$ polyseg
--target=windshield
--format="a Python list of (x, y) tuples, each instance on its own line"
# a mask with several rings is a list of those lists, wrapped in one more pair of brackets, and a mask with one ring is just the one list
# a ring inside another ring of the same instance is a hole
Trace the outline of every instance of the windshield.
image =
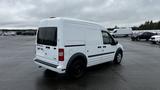
[(55, 27), (42, 27), (38, 29), (37, 42), (37, 44), (41, 44), (45, 45), (56, 46), (57, 44), (57, 28)]

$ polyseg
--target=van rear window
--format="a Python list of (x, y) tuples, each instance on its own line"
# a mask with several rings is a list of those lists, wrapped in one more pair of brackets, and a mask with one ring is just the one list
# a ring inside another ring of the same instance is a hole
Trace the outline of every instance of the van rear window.
[(42, 27), (38, 29), (37, 40), (37, 44), (41, 44), (45, 45), (56, 46), (57, 44), (57, 28), (55, 27)]

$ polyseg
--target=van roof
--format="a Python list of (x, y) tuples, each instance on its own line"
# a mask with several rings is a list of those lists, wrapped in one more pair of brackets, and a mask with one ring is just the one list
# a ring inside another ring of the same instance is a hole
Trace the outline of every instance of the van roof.
[(88, 21), (77, 19), (70, 18), (62, 17), (58, 17), (54, 18), (49, 18), (41, 20), (41, 22), (49, 21), (53, 21), (60, 22), (58, 21), (62, 22), (60, 21), (65, 22), (74, 22), (85, 23), (90, 25), (94, 25), (98, 26), (103, 27), (103, 26), (99, 24), (94, 22)]

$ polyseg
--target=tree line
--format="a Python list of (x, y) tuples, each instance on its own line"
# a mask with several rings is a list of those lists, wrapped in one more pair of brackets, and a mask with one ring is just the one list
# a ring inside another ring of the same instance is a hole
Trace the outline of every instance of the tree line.
[[(146, 21), (145, 23), (138, 26), (134, 26), (133, 25), (132, 30), (160, 30), (160, 21), (156, 22), (153, 22), (152, 20), (150, 21)], [(113, 31), (111, 30), (117, 29), (120, 27), (116, 26), (113, 28), (108, 28), (108, 30)]]
[(159, 29), (160, 31), (160, 21), (156, 22), (154, 22), (151, 20), (152, 21), (147, 21), (143, 24), (139, 25), (141, 26), (135, 27), (137, 26), (132, 27), (133, 30), (158, 30)]

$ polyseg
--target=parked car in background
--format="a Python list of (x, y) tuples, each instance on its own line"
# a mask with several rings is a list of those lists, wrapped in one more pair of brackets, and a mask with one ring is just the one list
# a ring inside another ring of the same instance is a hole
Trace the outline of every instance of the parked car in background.
[(144, 32), (142, 33), (133, 33), (131, 36), (131, 40), (134, 41), (138, 41), (142, 39), (145, 39), (147, 42), (152, 36), (157, 35), (156, 33), (148, 32)]
[(132, 28), (122, 27), (123, 28), (115, 29), (112, 31), (111, 30), (111, 35), (114, 37), (126, 36), (126, 37), (132, 34)]
[(151, 37), (150, 40), (153, 44), (160, 43), (160, 35), (155, 35)]

